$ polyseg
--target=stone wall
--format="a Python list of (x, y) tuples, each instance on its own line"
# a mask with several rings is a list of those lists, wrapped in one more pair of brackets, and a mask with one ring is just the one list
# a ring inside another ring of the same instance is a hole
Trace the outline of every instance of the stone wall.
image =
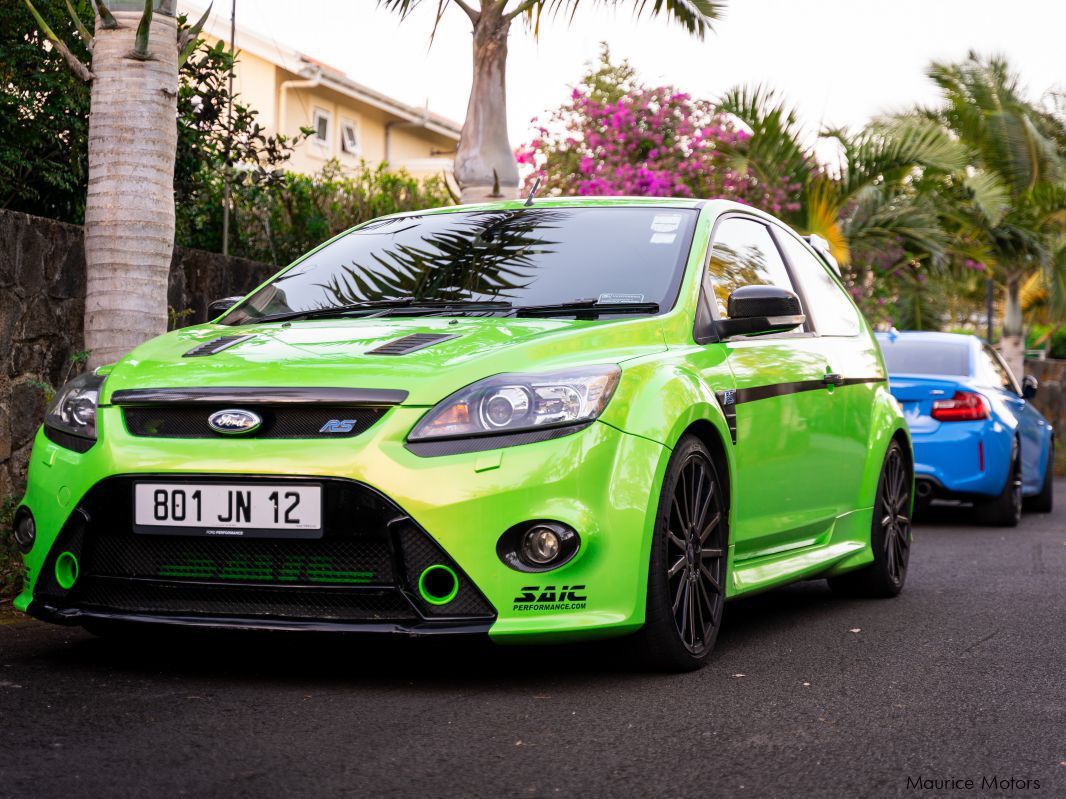
[[(0, 499), (20, 493), (25, 479), (25, 468), (32, 439), (45, 411), (48, 393), (80, 369), (72, 360), (83, 348), (82, 323), (84, 306), (85, 272), (82, 228), (0, 209)], [(245, 294), (277, 270), (272, 266), (195, 250), (176, 248), (171, 268), (168, 303), (177, 312), (192, 311), (178, 320), (178, 326), (206, 321), (207, 304), (214, 299)]]
[(1026, 360), (1026, 372), (1036, 377), (1041, 382), (1037, 394), (1032, 403), (1054, 426), (1057, 440), (1066, 432), (1066, 400), (1063, 389), (1066, 382), (1066, 360)]

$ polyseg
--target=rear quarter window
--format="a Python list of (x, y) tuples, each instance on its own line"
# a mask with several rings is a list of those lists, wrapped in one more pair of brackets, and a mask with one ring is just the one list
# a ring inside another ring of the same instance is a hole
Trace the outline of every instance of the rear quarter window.
[(823, 336), (856, 336), (861, 330), (859, 315), (843, 288), (836, 282), (820, 259), (795, 237), (785, 231), (776, 229), (777, 237), (798, 281), (816, 332)]

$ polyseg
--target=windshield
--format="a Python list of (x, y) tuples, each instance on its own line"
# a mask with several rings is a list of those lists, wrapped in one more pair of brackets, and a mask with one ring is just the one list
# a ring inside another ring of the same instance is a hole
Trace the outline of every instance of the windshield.
[(887, 368), (890, 373), (907, 374), (949, 375), (963, 376), (969, 374), (969, 346), (964, 343), (943, 344), (939, 343), (897, 341), (890, 343), (882, 341), (882, 350)]
[(676, 299), (698, 212), (693, 209), (623, 207), (584, 207), (580, 208), (532, 208), (444, 213), (384, 219), (367, 223), (311, 255), (262, 288), (222, 320), (228, 324), (241, 324), (267, 316), (394, 300), (474, 302), (499, 301), (517, 308), (592, 300), (605, 304), (656, 303), (666, 311)]

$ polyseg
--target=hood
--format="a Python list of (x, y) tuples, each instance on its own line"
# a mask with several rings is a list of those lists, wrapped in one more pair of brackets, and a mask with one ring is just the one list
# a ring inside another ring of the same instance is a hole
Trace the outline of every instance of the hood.
[[(409, 393), (405, 405), (432, 405), (454, 391), (487, 376), (509, 372), (540, 372), (580, 365), (619, 362), (666, 349), (659, 316), (598, 321), (485, 317), (452, 318), (393, 318), (309, 320), (233, 327), (209, 324), (182, 329), (146, 342), (110, 368), (101, 403), (108, 404), (114, 391), (126, 389), (232, 387), (330, 387), (403, 390)], [(424, 338), (396, 343), (415, 334)], [(234, 341), (217, 341), (230, 336)]]

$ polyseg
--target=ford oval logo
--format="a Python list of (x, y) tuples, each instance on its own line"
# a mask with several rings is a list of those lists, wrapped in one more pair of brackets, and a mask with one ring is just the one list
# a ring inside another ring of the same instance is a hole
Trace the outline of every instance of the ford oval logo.
[(213, 431), (227, 435), (242, 435), (251, 433), (257, 430), (262, 424), (262, 418), (256, 413), (241, 409), (224, 409), (211, 414), (208, 419), (208, 425)]

